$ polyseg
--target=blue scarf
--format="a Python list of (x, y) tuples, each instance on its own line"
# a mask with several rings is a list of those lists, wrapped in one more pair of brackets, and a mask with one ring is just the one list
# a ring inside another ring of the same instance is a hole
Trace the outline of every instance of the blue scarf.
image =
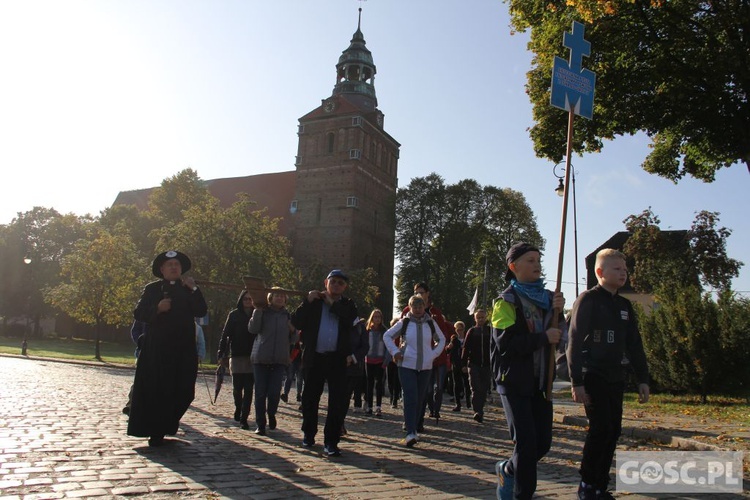
[(524, 282), (520, 282), (514, 279), (511, 280), (511, 285), (517, 293), (539, 307), (547, 311), (551, 309), (551, 302), (549, 293), (544, 289), (544, 282), (541, 278), (536, 281), (528, 283)]

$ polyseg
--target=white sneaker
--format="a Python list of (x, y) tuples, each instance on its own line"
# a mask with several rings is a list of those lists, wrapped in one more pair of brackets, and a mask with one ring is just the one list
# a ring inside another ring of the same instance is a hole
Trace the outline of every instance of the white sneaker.
[(412, 447), (417, 443), (418, 439), (418, 437), (416, 433), (411, 433), (406, 436), (405, 441), (405, 445), (408, 447)]

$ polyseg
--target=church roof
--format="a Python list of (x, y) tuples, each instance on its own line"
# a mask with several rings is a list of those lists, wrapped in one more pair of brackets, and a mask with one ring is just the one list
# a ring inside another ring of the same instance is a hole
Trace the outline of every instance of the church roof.
[[(247, 193), (250, 199), (256, 202), (258, 209), (268, 208), (267, 215), (273, 218), (282, 218), (279, 225), (280, 234), (287, 235), (292, 226), (288, 216), (289, 212), (290, 202), (294, 199), (296, 186), (296, 171), (291, 171), (284, 172), (260, 174), (248, 176), (213, 179), (204, 181), (211, 195), (219, 199), (221, 206), (226, 208), (238, 200), (237, 195), (241, 193)], [(148, 199), (155, 187), (142, 189), (120, 192), (112, 205), (133, 205), (142, 210), (146, 210), (148, 206)]]

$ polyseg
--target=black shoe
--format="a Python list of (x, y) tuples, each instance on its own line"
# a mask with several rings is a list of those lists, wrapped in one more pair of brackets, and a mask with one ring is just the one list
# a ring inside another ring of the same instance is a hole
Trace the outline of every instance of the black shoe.
[(130, 408), (129, 406), (125, 406), (124, 408), (123, 406), (122, 412), (123, 414), (128, 415), (130, 414)]
[(481, 423), (483, 422), (483, 414), (476, 412), (473, 416), (473, 418), (476, 422)]
[(241, 411), (240, 409), (236, 409), (234, 413), (234, 420), (238, 422), (241, 420)]
[(606, 490), (596, 490), (596, 496), (597, 500), (615, 500), (615, 498), (610, 491)]
[(577, 492), (577, 498), (580, 500), (594, 500), (598, 499), (596, 491), (592, 485), (588, 485), (584, 486), (583, 484), (579, 484)]
[(272, 430), (276, 429), (277, 425), (277, 421), (275, 416), (269, 415), (268, 418), (268, 427), (271, 431)]
[(348, 431), (346, 429), (344, 425), (342, 425), (340, 431), (340, 437), (342, 437), (348, 434)]
[(434, 411), (430, 411), (429, 416), (429, 418), (434, 418), (435, 416), (435, 415)]
[(311, 448), (314, 446), (315, 442), (313, 437), (305, 436), (304, 437), (302, 442), (302, 446), (306, 448)]
[(266, 434), (266, 432), (265, 427), (261, 426), (258, 426), (254, 432), (256, 434), (260, 436), (265, 436)]
[(282, 393), (280, 397), (281, 400), (286, 403), (288, 402), (288, 394), (284, 393)]
[(249, 425), (247, 421), (248, 420), (242, 420), (240, 423), (240, 427), (244, 430), (249, 430)]
[(453, 413), (454, 412), (460, 412), (462, 408), (460, 404), (457, 405), (452, 408)]
[(148, 445), (151, 447), (155, 447), (162, 446), (164, 443), (164, 437), (165, 436), (162, 435), (158, 436), (151, 436), (148, 441)]
[(341, 452), (336, 444), (326, 444), (324, 447), (324, 452), (327, 456), (332, 457), (339, 457), (341, 456)]

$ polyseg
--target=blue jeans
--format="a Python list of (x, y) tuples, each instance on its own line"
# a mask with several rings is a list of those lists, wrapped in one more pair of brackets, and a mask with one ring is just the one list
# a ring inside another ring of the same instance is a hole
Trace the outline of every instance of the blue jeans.
[(403, 411), (407, 434), (412, 434), (417, 432), (417, 424), (423, 411), (429, 385), (431, 369), (421, 371), (407, 368), (399, 367), (399, 378), (401, 383), (403, 395)]
[(283, 378), (287, 368), (282, 364), (254, 364), (255, 386), (255, 401), (256, 423), (258, 427), (265, 428), (266, 424), (266, 411), (270, 417), (275, 415), (279, 405), (281, 391)]

